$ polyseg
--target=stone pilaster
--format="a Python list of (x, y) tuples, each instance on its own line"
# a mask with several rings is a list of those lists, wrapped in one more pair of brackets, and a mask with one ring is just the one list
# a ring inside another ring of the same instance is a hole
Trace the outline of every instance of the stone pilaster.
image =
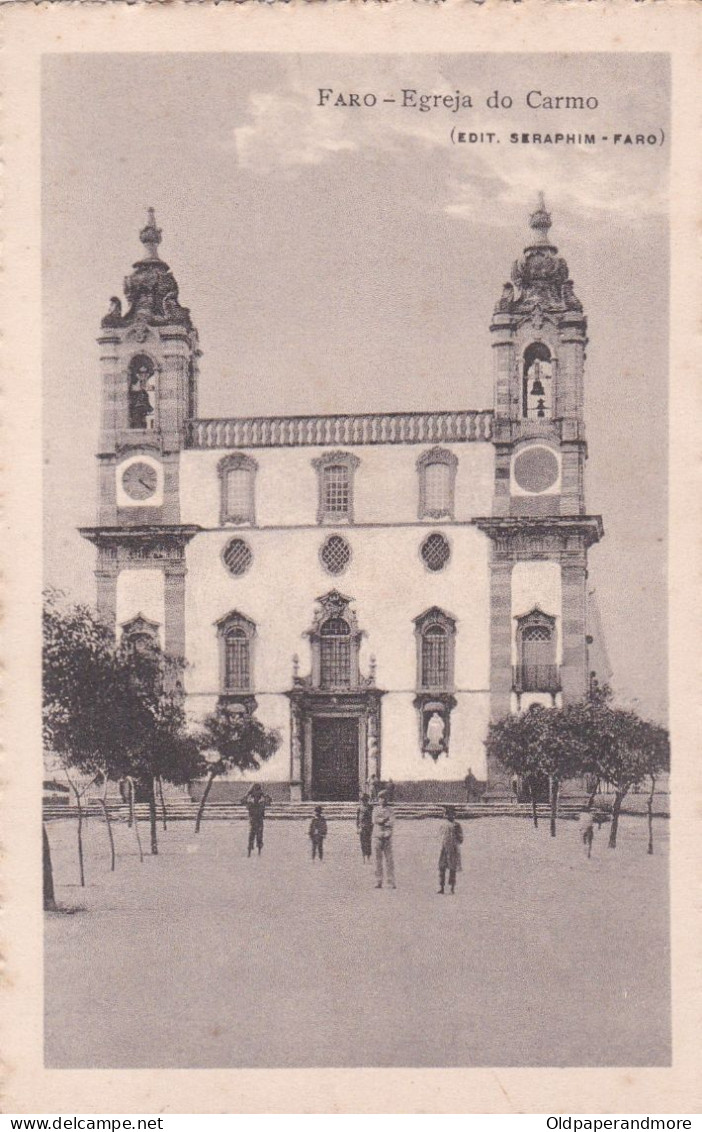
[(586, 585), (587, 573), (584, 552), (583, 561), (576, 563), (563, 563), (561, 568), (562, 582), (562, 623), (563, 643), (562, 686), (564, 703), (572, 702), (582, 698), (587, 694), (588, 684), (586, 631)]
[(164, 568), (164, 595), (165, 615), (164, 638), (164, 651), (168, 654), (175, 657), (185, 657), (185, 580), (186, 568), (184, 562), (168, 562)]
[(303, 769), (302, 764), (304, 736), (303, 731), (303, 722), (299, 704), (291, 699), (291, 762), (290, 785), (290, 799), (294, 802), (302, 800), (302, 781)]
[(104, 565), (95, 570), (96, 584), (96, 599), (98, 613), (102, 619), (114, 628), (116, 617), (116, 593), (118, 569), (116, 563), (112, 565)]

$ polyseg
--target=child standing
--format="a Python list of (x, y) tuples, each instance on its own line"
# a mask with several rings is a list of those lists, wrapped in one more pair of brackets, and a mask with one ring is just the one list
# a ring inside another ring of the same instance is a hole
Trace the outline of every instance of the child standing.
[(357, 811), (356, 820), (356, 826), (360, 839), (362, 857), (364, 862), (371, 860), (372, 848), (373, 818), (373, 810), (368, 793), (364, 793), (361, 798)]
[(309, 828), (309, 835), (312, 845), (312, 861), (317, 855), (322, 862), (323, 858), (323, 846), (324, 840), (327, 834), (327, 822), (323, 815), (323, 811), (321, 806), (316, 806), (314, 811), (315, 815), (311, 821)]

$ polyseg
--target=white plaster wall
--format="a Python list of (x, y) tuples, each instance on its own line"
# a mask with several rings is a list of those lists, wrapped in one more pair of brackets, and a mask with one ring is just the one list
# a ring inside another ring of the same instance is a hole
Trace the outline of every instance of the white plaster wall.
[[(222, 563), (221, 552), (232, 534), (229, 529), (199, 533), (187, 546), (186, 605), (186, 653), (189, 663), (186, 679), (190, 711), (199, 716), (215, 706), (220, 681), (218, 641), (215, 622), (234, 609), (255, 621), (255, 690), (263, 723), (281, 728), (284, 738), (282, 749), (260, 774), (267, 779), (287, 779), (289, 772), (289, 704), (283, 693), (291, 687), (293, 654), (299, 654), (301, 675), (311, 671), (310, 645), (304, 634), (311, 624), (316, 598), (334, 588), (353, 598), (359, 625), (366, 633), (361, 646), (361, 672), (367, 675), (371, 653), (377, 658), (377, 685), (387, 691), (382, 708), (383, 775), (395, 778), (464, 778), (469, 765), (478, 776), (485, 770), (482, 744), (488, 719), (489, 657), (489, 541), (475, 527), (444, 524), (431, 529), (442, 529), (452, 545), (451, 563), (438, 575), (426, 571), (418, 551), (425, 533), (418, 526), (345, 530), (354, 555), (345, 574), (334, 577), (324, 571), (317, 553), (328, 531), (319, 528), (282, 531), (256, 529), (242, 532), (254, 554), (253, 566), (245, 576), (233, 579)], [(416, 647), (413, 619), (435, 604), (456, 618), (455, 682), (458, 705), (452, 714), (451, 756), (434, 762), (419, 752), (417, 714), (412, 702), (416, 693)]]
[(419, 745), (419, 729), (417, 712), (413, 705), (414, 694), (402, 693), (391, 693), (384, 698), (382, 706), (382, 777), (400, 781), (416, 781), (424, 779), (447, 781), (464, 779), (470, 767), (478, 779), (487, 776), (484, 744), (489, 718), (489, 694), (456, 694), (457, 704), (451, 715), (450, 751), (448, 755), (441, 755), (435, 762), (429, 755), (422, 755)]
[(524, 616), (537, 607), (544, 613), (556, 618), (556, 664), (562, 664), (562, 601), (561, 568), (559, 563), (544, 561), (520, 561), (515, 564), (512, 573), (512, 664), (518, 664), (517, 635), (517, 618)]
[(137, 569), (123, 569), (118, 574), (116, 592), (116, 623), (118, 627), (140, 614), (159, 625), (159, 638), (161, 646), (164, 647), (165, 602), (164, 593), (164, 578), (163, 571), (159, 569), (141, 568)]
[[(358, 457), (361, 462), (354, 476), (354, 520), (356, 525), (370, 523), (406, 523), (418, 521), (418, 484), (417, 459), (435, 445), (376, 445), (337, 447)], [(318, 479), (312, 460), (336, 448), (326, 447), (251, 449), (246, 452), (259, 464), (256, 479), (256, 525), (260, 527), (317, 525)], [(207, 528), (218, 527), (220, 520), (220, 482), (216, 467), (226, 450), (185, 450), (180, 457), (181, 522), (199, 524)], [(490, 513), (492, 502), (494, 458), (493, 446), (485, 441), (440, 445), (455, 454), (458, 460), (455, 490), (455, 517), (459, 522)]]
[(315, 599), (334, 588), (353, 598), (360, 626), (366, 633), (361, 646), (361, 668), (367, 672), (370, 655), (376, 655), (378, 683), (387, 689), (414, 691), (416, 680), (416, 652), (413, 619), (435, 604), (457, 619), (455, 681), (457, 689), (487, 689), (489, 680), (488, 539), (474, 527), (446, 526), (442, 528), (452, 547), (452, 559), (443, 571), (433, 574), (426, 570), (418, 551), (425, 533), (419, 528), (348, 529), (345, 533), (354, 553), (349, 568), (341, 576), (330, 576), (319, 562), (319, 550), (328, 532), (319, 529), (283, 531), (248, 530), (241, 533), (253, 551), (253, 566), (243, 577), (231, 577), (220, 557), (232, 531), (201, 532), (188, 544), (186, 586), (186, 644), (188, 692), (216, 694), (219, 688), (219, 658), (215, 623), (233, 609), (252, 619), (258, 628), (255, 643), (256, 687), (262, 692), (282, 692), (290, 687), (293, 653), (299, 654), (302, 674), (310, 668), (310, 648), (304, 634), (312, 622)]

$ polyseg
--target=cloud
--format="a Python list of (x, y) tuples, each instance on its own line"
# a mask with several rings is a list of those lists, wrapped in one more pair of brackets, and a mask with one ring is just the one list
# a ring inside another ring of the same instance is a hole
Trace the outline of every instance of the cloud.
[(559, 213), (569, 213), (581, 219), (594, 214), (608, 215), (613, 221), (624, 220), (632, 224), (645, 223), (653, 217), (667, 214), (668, 202), (663, 163), (655, 166), (641, 162), (634, 167), (631, 153), (613, 155), (609, 150), (600, 149), (597, 153), (579, 147), (568, 150), (564, 147), (516, 148), (506, 155), (503, 146), (489, 151), (483, 149), (472, 161), (470, 178), (463, 177), (452, 181), (445, 210), (449, 215), (471, 217), (479, 212), (482, 221), (498, 225), (511, 224), (515, 209), (523, 208), (525, 201), (536, 203), (538, 191), (545, 191), (547, 201), (558, 201)]
[(283, 95), (272, 92), (256, 92), (249, 96), (249, 122), (234, 129), (234, 142), (240, 166), (259, 172), (318, 165), (333, 155), (358, 149), (356, 142), (346, 134), (343, 118), (325, 114), (314, 114), (308, 96), (291, 91)]

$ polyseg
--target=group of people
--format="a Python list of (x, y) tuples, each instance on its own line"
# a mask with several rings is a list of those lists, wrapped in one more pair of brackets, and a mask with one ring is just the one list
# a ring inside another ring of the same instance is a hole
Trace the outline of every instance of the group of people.
[[(370, 792), (363, 793), (356, 813), (356, 824), (363, 862), (368, 862), (375, 857), (375, 887), (380, 890), (386, 882), (391, 889), (396, 889), (393, 847), (393, 838), (395, 817), (392, 805), (392, 793), (386, 789), (379, 789), (374, 799)], [(456, 877), (461, 868), (461, 846), (463, 842), (463, 830), (456, 818), (456, 807), (447, 804), (444, 808), (444, 817), (440, 830), (438, 868), (439, 880), (438, 894), (445, 894), (447, 877), (450, 894), (455, 894)], [(256, 847), (259, 856), (262, 850), (265, 808), (272, 800), (259, 784), (255, 783), (241, 801), (247, 806), (249, 816), (248, 857)], [(323, 861), (325, 840), (328, 834), (328, 824), (321, 805), (316, 805), (308, 829), (312, 860)]]

